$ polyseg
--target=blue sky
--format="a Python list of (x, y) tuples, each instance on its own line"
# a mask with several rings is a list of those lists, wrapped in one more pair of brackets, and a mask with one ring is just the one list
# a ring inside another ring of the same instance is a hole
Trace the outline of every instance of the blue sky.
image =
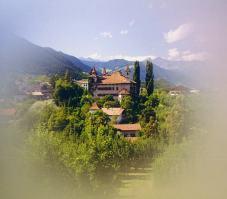
[(217, 1), (209, 0), (197, 1), (193, 0), (189, 1), (183, 0), (113, 0), (50, 0), (46, 1), (42, 0), (37, 1), (33, 0), (0, 0), (0, 11), (1, 27), (6, 27), (14, 32), (39, 45), (52, 47), (57, 50), (63, 51), (78, 57), (90, 57), (103, 60), (115, 58), (124, 58), (133, 60), (137, 59), (141, 60), (147, 57), (162, 57), (173, 60), (180, 60), (189, 61), (206, 59), (209, 55), (209, 44), (212, 37), (219, 28), (218, 23), (224, 18), (223, 14), (226, 7), (226, 1), (222, 0)]

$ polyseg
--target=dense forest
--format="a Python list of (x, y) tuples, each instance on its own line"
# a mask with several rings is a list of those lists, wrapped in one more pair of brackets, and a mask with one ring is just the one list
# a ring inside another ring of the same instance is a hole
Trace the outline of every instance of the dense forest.
[[(116, 181), (116, 174), (122, 171), (130, 170), (130, 168), (137, 168), (146, 167), (170, 145), (181, 143), (187, 135), (186, 130), (187, 126), (185, 121), (187, 109), (185, 95), (172, 96), (164, 89), (159, 88), (155, 89), (150, 88), (152, 83), (153, 76), (147, 77), (147, 85), (138, 89), (138, 96), (126, 97), (120, 103), (111, 96), (95, 99), (86, 91), (76, 84), (72, 82), (68, 73), (63, 77), (53, 77), (51, 81), (54, 87), (53, 94), (53, 100), (33, 102), (29, 101), (20, 108), (24, 116), (20, 121), (21, 126), (27, 132), (25, 150), (32, 164), (37, 166), (37, 170), (45, 171), (51, 180), (51, 174), (63, 181), (71, 181), (75, 188), (79, 189), (86, 184), (86, 187), (95, 192), (103, 188), (103, 180), (112, 181)], [(100, 110), (90, 114), (89, 109), (94, 100), (101, 107), (121, 107), (125, 109), (126, 120), (123, 122), (130, 123), (139, 122), (142, 127), (139, 138), (133, 142), (126, 140), (112, 125), (112, 123), (107, 115)], [(109, 173), (107, 179), (103, 179), (103, 174)], [(149, 87), (149, 95), (147, 91), (147, 86)], [(100, 196), (104, 194), (101, 190)]]
[[(135, 70), (134, 79), (137, 83), (137, 91), (135, 95), (131, 96), (125, 96), (121, 102), (116, 100), (111, 96), (107, 96), (100, 98), (93, 98), (91, 94), (73, 82), (68, 72), (63, 76), (54, 76), (49, 80), (53, 87), (53, 99), (44, 101), (37, 101), (30, 99), (17, 104), (18, 109), (16, 122), (12, 126), (18, 130), (23, 144), (22, 151), (26, 160), (24, 164), (32, 170), (43, 190), (47, 191), (52, 188), (56, 187), (56, 180), (59, 184), (64, 189), (63, 193), (80, 195), (84, 197), (84, 195), (89, 189), (89, 195), (93, 193), (99, 198), (104, 198), (109, 195), (118, 194), (113, 190), (122, 185), (120, 173), (138, 169), (150, 167), (151, 163), (157, 171), (169, 164), (168, 161), (163, 160), (161, 154), (165, 154), (172, 148), (179, 147), (185, 143), (188, 138), (189, 122), (192, 116), (191, 109), (191, 98), (190, 94), (183, 94), (175, 96), (169, 95), (167, 88), (159, 86), (154, 88), (154, 78), (152, 74), (152, 63), (147, 63), (147, 71), (151, 71), (147, 76), (144, 84), (140, 84), (139, 73), (139, 64), (135, 62)], [(112, 126), (113, 122), (103, 111), (97, 111), (90, 114), (89, 109), (94, 101), (101, 107), (120, 107), (125, 109), (125, 118), (123, 123), (140, 123), (142, 127), (138, 138), (134, 141), (129, 141)], [(181, 149), (176, 152), (182, 151)]]

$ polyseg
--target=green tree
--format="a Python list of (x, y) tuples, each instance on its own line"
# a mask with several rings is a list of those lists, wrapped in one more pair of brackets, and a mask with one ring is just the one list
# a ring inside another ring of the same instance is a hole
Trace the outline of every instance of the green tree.
[(116, 100), (112, 101), (107, 101), (104, 103), (104, 107), (107, 108), (115, 107), (119, 107), (119, 102)]
[(94, 101), (91, 95), (89, 94), (84, 93), (81, 99), (81, 102), (80, 102), (83, 107), (84, 104), (88, 104), (91, 105), (93, 102)]
[(54, 99), (56, 104), (59, 106), (73, 107), (77, 107), (80, 106), (80, 102), (84, 91), (83, 88), (76, 84), (72, 82), (65, 81), (65, 80), (60, 79), (56, 81), (56, 83), (53, 96)]
[(134, 68), (133, 79), (136, 83), (135, 88), (135, 99), (138, 99), (139, 97), (141, 84), (140, 75), (140, 68), (139, 61), (136, 61), (134, 65)]
[(59, 108), (53, 111), (48, 121), (48, 129), (52, 131), (63, 131), (69, 122), (69, 120), (68, 120), (66, 111), (64, 107), (60, 107), (62, 108)]
[(158, 134), (158, 124), (157, 120), (153, 117), (151, 115), (149, 122), (144, 124), (144, 129), (143, 129), (145, 137), (157, 136)]
[(135, 121), (136, 119), (134, 108), (134, 103), (131, 97), (130, 96), (126, 96), (122, 99), (121, 104), (121, 106), (124, 110), (125, 108), (124, 114), (125, 118), (125, 122), (127, 122), (131, 123)]
[(92, 125), (95, 127), (99, 127), (101, 125), (109, 125), (107, 124), (111, 121), (110, 120), (109, 116), (102, 111), (100, 110), (101, 111), (97, 111), (93, 114), (91, 114), (90, 120)]
[[(84, 116), (82, 112), (84, 111), (81, 110), (80, 112), (80, 109), (75, 109), (72, 113), (68, 114), (67, 118), (68, 122), (68, 123), (64, 130), (65, 133), (71, 135), (79, 135), (81, 134), (84, 127), (84, 120), (83, 118)], [(83, 109), (86, 109), (86, 103), (83, 107)]]
[(152, 94), (154, 90), (154, 80), (153, 67), (153, 63), (151, 61), (147, 61), (146, 68), (146, 75), (145, 79), (146, 83), (146, 87), (148, 96)]
[(97, 102), (98, 106), (100, 107), (104, 107), (105, 104), (105, 102), (108, 108), (108, 104), (111, 103), (116, 103), (112, 95), (106, 95), (103, 97), (98, 99)]
[(157, 95), (155, 94), (151, 95), (150, 95), (145, 103), (145, 106), (148, 107), (149, 106), (154, 108), (158, 106), (159, 105), (159, 101), (160, 101)]
[(149, 106), (147, 107), (146, 108), (142, 110), (142, 113), (140, 117), (143, 122), (146, 123), (150, 121), (151, 117), (156, 118), (156, 114), (154, 109), (152, 108), (154, 107)]

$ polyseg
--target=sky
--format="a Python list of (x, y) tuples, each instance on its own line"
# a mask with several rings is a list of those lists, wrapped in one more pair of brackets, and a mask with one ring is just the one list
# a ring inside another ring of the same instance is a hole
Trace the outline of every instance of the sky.
[(194, 0), (127, 0), (46, 0), (0, 0), (0, 27), (7, 29), (21, 36), (38, 45), (46, 47), (50, 47), (78, 57), (90, 57), (95, 59), (104, 60), (119, 58), (124, 58), (130, 60), (143, 60), (148, 57), (152, 58), (161, 57), (171, 60), (180, 60), (187, 61), (206, 60), (212, 53), (212, 46), (226, 36), (223, 30), (226, 21), (224, 15), (227, 8), (227, 1), (223, 0), (202, 0), (198, 1)]

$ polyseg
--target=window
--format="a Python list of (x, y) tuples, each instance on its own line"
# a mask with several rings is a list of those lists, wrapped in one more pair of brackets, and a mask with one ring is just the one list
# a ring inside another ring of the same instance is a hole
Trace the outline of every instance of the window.
[(98, 90), (112, 90), (112, 88), (110, 87), (99, 87)]

